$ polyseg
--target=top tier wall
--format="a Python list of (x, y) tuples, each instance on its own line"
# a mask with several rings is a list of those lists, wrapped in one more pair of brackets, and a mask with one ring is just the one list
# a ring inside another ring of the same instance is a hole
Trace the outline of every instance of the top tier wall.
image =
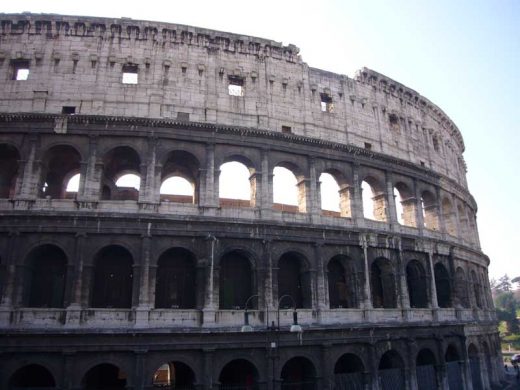
[[(302, 61), (297, 47), (264, 39), (186, 26), (134, 20), (51, 15), (22, 14), (18, 15), (0, 14), (0, 84), (3, 92), (0, 98), (0, 111), (61, 113), (64, 107), (75, 107), (75, 113), (97, 115), (168, 118), (281, 131), (364, 147), (424, 166), (453, 179), (466, 187), (466, 167), (462, 156), (464, 145), (460, 131), (441, 109), (413, 90), (378, 73), (363, 67), (353, 78), (309, 67)], [(12, 79), (18, 66), (29, 66), (28, 80), (20, 81)], [(138, 84), (123, 84), (123, 69), (137, 72)], [(231, 96), (228, 89), (230, 82), (242, 84), (242, 96)]]

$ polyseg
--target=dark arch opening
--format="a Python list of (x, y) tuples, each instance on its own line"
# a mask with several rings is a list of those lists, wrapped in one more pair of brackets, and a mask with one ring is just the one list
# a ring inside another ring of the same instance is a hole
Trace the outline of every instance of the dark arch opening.
[(156, 308), (190, 309), (195, 308), (196, 302), (196, 293), (197, 289), (196, 282), (196, 260), (194, 254), (183, 248), (171, 248), (162, 254), (158, 261), (156, 284), (155, 303)]
[[(294, 301), (295, 308), (311, 308), (311, 295), (310, 276), (306, 266), (306, 262), (302, 256), (293, 252), (289, 252), (281, 256), (278, 262), (278, 299), (285, 295), (291, 296)], [(290, 308), (293, 302), (289, 299), (286, 299), (282, 301), (280, 308)]]
[(427, 280), (425, 271), (423, 267), (420, 262), (416, 260), (411, 260), (407, 265), (406, 270), (406, 274), (408, 291), (410, 302), (410, 307), (415, 308), (424, 308), (428, 307)]
[[(224, 255), (220, 260), (219, 277), (219, 309), (243, 309), (246, 302), (254, 293), (254, 276), (251, 267), (250, 260), (244, 255), (237, 251), (233, 251)], [(256, 300), (252, 300), (248, 306), (254, 309)]]
[(345, 256), (338, 255), (332, 258), (327, 265), (327, 270), (329, 294), (329, 300), (330, 308), (353, 308), (358, 307), (359, 302), (358, 297), (358, 292), (359, 284), (356, 271), (352, 260)]
[(339, 358), (335, 364), (334, 373), (335, 389), (352, 390), (356, 390), (363, 389), (363, 377), (364, 367), (363, 363), (359, 357), (350, 353), (346, 353)]
[(7, 144), (0, 144), (0, 198), (12, 198), (15, 194), (15, 187), (18, 170), (18, 162), (20, 158), (19, 154), (16, 148)]
[(250, 362), (244, 359), (238, 359), (230, 362), (224, 366), (219, 376), (219, 381), (221, 385), (221, 389), (247, 389), (256, 390), (259, 388), (258, 383), (259, 376), (256, 367)]
[(36, 248), (31, 251), (26, 260), (25, 279), (24, 303), (27, 307), (56, 308), (60, 308), (64, 306), (64, 295), (67, 258), (64, 252), (56, 246), (48, 244)]
[(154, 387), (172, 390), (191, 390), (195, 389), (195, 375), (192, 369), (184, 363), (177, 361), (172, 361), (162, 365), (155, 371), (152, 382)]
[(422, 349), (418, 354), (416, 360), (416, 375), (417, 379), (418, 389), (437, 389), (438, 385), (436, 367), (436, 360), (435, 356), (431, 350), (427, 349)]
[(379, 377), (381, 385), (381, 390), (388, 390), (403, 389), (405, 388), (404, 365), (402, 358), (396, 351), (390, 350), (383, 354), (380, 360), (378, 368)]
[(303, 357), (294, 357), (285, 363), (281, 371), (281, 379), (282, 381), (281, 390), (291, 390), (295, 389), (302, 390), (314, 390), (315, 388), (316, 377), (315, 368), (311, 361)]
[(91, 306), (97, 308), (130, 308), (132, 303), (132, 291), (133, 271), (132, 269), (133, 259), (130, 253), (122, 247), (116, 245), (112, 245), (101, 250), (97, 255), (95, 259), (93, 284)]
[(90, 369), (83, 377), (82, 384), (83, 389), (94, 390), (106, 390), (125, 389), (127, 384), (127, 374), (118, 367), (112, 364), (104, 363), (105, 364), (100, 364)]
[(67, 185), (68, 181), (74, 174), (79, 173), (81, 164), (81, 156), (73, 147), (66, 145), (59, 145), (51, 148), (46, 152), (42, 160), (42, 169), (39, 188), (40, 190), (39, 196), (44, 198), (49, 197), (55, 199), (73, 198), (74, 194), (67, 194)]
[(12, 375), (9, 381), (9, 390), (22, 389), (27, 389), (44, 388), (48, 389), (55, 388), (56, 384), (53, 375), (43, 366), (36, 364), (30, 364), (19, 369)]
[(441, 263), (437, 263), (434, 268), (435, 281), (437, 294), (437, 298), (439, 307), (444, 308), (451, 307), (451, 287), (450, 278), (447, 269)]
[(371, 282), (372, 303), (374, 308), (396, 308), (397, 306), (396, 291), (395, 278), (393, 266), (390, 260), (383, 258), (379, 258), (372, 262), (370, 278)]

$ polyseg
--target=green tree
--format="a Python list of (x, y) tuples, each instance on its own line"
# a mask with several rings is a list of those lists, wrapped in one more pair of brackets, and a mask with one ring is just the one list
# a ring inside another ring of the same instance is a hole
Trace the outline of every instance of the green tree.
[(515, 333), (519, 332), (519, 326), (518, 321), (516, 316), (516, 312), (519, 305), (512, 291), (507, 291), (503, 292), (498, 292), (495, 299), (495, 306), (497, 309), (497, 316), (500, 321), (505, 321), (508, 334), (509, 333)]

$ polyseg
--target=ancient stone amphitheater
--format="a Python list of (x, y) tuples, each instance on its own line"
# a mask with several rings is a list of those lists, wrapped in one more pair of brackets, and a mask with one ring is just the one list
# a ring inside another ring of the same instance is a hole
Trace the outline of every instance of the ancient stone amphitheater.
[[(408, 87), (370, 69), (361, 69), (354, 78), (309, 67), (299, 56), (297, 47), (264, 39), (180, 25), (130, 20), (30, 14), (0, 14), (0, 293), (0, 388), (97, 389), (374, 389), (490, 389), (502, 379), (499, 342), (487, 274), (488, 259), (480, 249), (476, 224), (477, 205), (466, 186), (463, 140), (458, 128), (438, 106)], [(223, 195), (222, 174), (231, 161), (242, 170), (250, 193), (249, 199)], [(276, 202), (276, 176), (283, 168), (291, 172), (296, 202)], [(334, 207), (322, 205), (325, 179), (336, 185)], [(189, 193), (162, 184), (169, 180), (188, 183)], [(119, 179), (133, 175), (138, 184), (126, 185)]]

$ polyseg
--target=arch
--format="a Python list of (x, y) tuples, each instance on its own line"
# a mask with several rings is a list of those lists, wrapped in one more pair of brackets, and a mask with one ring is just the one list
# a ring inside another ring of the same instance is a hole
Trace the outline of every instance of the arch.
[(253, 169), (240, 161), (232, 160), (222, 164), (220, 167), (219, 182), (219, 200), (221, 207), (252, 207), (255, 205), (256, 191), (256, 180)]
[(200, 164), (197, 158), (192, 154), (188, 152), (180, 150), (175, 150), (168, 153), (165, 158), (161, 170), (160, 201), (166, 201), (185, 203), (198, 203), (199, 181), (199, 174)]
[(283, 366), (281, 372), (281, 389), (284, 390), (296, 389), (305, 390), (314, 390), (316, 382), (316, 371), (313, 363), (309, 359), (299, 356), (289, 359)]
[[(320, 183), (323, 175), (327, 175), (331, 176), (331, 180), (326, 179), (330, 183), (330, 187), (325, 183), (320, 184), (320, 191), (322, 202), (324, 198), (323, 192), (332, 193), (337, 192), (338, 208), (339, 216), (344, 217), (351, 217), (352, 213), (351, 206), (352, 202), (351, 189), (351, 184), (340, 170), (335, 168), (330, 168), (323, 171), (320, 175)], [(334, 205), (335, 201), (331, 200), (330, 203)], [(322, 204), (322, 211), (324, 208)]]
[(336, 361), (334, 369), (334, 381), (336, 389), (355, 390), (362, 389), (364, 386), (363, 377), (363, 373), (365, 370), (363, 362), (357, 355), (350, 353), (345, 353)]
[(404, 367), (404, 363), (399, 353), (394, 350), (389, 350), (383, 354), (379, 362), (378, 371), (379, 380), (381, 385), (381, 390), (405, 389)]
[(342, 205), (340, 188), (334, 176), (327, 172), (323, 172), (319, 177), (319, 189), (322, 213), (326, 215), (333, 216), (341, 216), (341, 207)]
[(50, 371), (42, 365), (36, 364), (30, 364), (20, 368), (13, 373), (9, 380), (9, 389), (30, 389), (41, 388), (50, 389), (55, 388), (56, 384), (54, 377)]
[(364, 218), (383, 222), (387, 221), (386, 211), (387, 203), (383, 189), (384, 187), (380, 184), (378, 180), (371, 176), (367, 176), (362, 180), (361, 185)]
[(91, 295), (91, 307), (100, 308), (130, 308), (132, 304), (133, 258), (128, 250), (118, 245), (110, 245), (100, 250), (95, 257), (94, 263), (92, 288)]
[(427, 280), (426, 273), (422, 265), (418, 260), (412, 260), (408, 262), (406, 269), (406, 275), (409, 299), (411, 308), (424, 308), (428, 307)]
[(437, 362), (434, 354), (429, 348), (421, 349), (417, 355), (416, 362), (416, 374), (418, 389), (438, 389), (438, 384), (436, 366)]
[(57, 145), (48, 149), (45, 153), (42, 159), (41, 172), (39, 184), (39, 197), (43, 198), (48, 197), (55, 199), (73, 198), (75, 194), (66, 192), (69, 179), (80, 171), (81, 163), (81, 155), (75, 148), (69, 145)]
[(450, 390), (461, 389), (463, 388), (463, 371), (461, 366), (463, 362), (461, 360), (459, 352), (457, 348), (454, 344), (449, 344), (446, 350), (445, 355), (446, 364), (447, 370), (447, 377)]
[(9, 144), (0, 144), (0, 198), (10, 198), (14, 197), (17, 177), (19, 168), (20, 155), (17, 148)]
[(481, 309), (482, 307), (482, 299), (480, 291), (480, 284), (476, 274), (474, 270), (472, 270), (471, 273), (471, 280), (473, 288), (473, 292), (476, 306)]
[(155, 308), (184, 309), (190, 309), (195, 308), (197, 287), (196, 282), (196, 259), (193, 253), (183, 248), (170, 248), (161, 255), (158, 260), (155, 294)]
[(336, 255), (327, 263), (327, 271), (330, 309), (339, 308), (354, 308), (359, 306), (359, 295), (360, 281), (358, 281), (358, 276), (352, 259), (342, 255)]
[(449, 235), (453, 236), (457, 236), (457, 232), (456, 217), (453, 207), (452, 203), (448, 197), (444, 197), (442, 201), (442, 213), (445, 225), (446, 231)]
[(259, 379), (258, 371), (254, 364), (245, 359), (235, 359), (225, 365), (221, 371), (219, 377), (221, 388), (225, 389), (230, 388), (235, 389), (246, 389), (257, 390), (259, 387), (258, 383)]
[(452, 306), (451, 293), (451, 288), (450, 277), (448, 272), (444, 265), (440, 263), (436, 263), (434, 269), (435, 282), (437, 295), (437, 299), (439, 307), (443, 308), (447, 308)]
[(162, 364), (153, 374), (152, 383), (153, 387), (164, 388), (171, 390), (179, 389), (180, 390), (194, 390), (196, 381), (194, 371), (186, 364), (180, 361), (173, 361)]
[[(255, 294), (255, 280), (250, 261), (248, 257), (242, 252), (237, 250), (233, 250), (223, 255), (219, 262), (219, 308), (224, 310), (228, 309), (243, 309), (245, 304), (249, 297)], [(255, 299), (249, 305), (255, 307)]]
[[(101, 200), (137, 200), (139, 195), (139, 190), (131, 186), (117, 186), (116, 183), (123, 175), (134, 175), (140, 178), (141, 162), (139, 155), (134, 149), (128, 146), (118, 146), (107, 152), (103, 158), (103, 172)], [(135, 184), (136, 188), (141, 185)]]
[(421, 193), (421, 200), (422, 210), (424, 221), (424, 227), (430, 230), (438, 230), (439, 226), (438, 210), (437, 199), (430, 191), (426, 190)]
[(483, 390), (483, 385), (482, 381), (481, 372), (479, 352), (478, 348), (472, 343), (468, 347), (468, 356), (469, 360), (471, 377), (472, 381), (473, 389), (476, 390)]
[[(308, 271), (308, 263), (304, 256), (295, 252), (287, 252), (280, 257), (278, 261), (278, 298), (287, 295), (292, 297), (297, 308), (310, 308), (312, 304), (311, 301), (311, 290), (310, 275)], [(288, 299), (285, 303), (289, 303)]]
[(470, 306), (468, 296), (467, 283), (465, 273), (461, 267), (457, 267), (455, 274), (454, 290), (455, 296), (456, 304), (464, 308), (469, 308)]
[(83, 377), (81, 385), (83, 389), (90, 390), (106, 390), (125, 389), (127, 384), (127, 374), (115, 365), (107, 363), (102, 363), (90, 368)]
[(23, 299), (24, 305), (28, 307), (49, 308), (62, 308), (64, 305), (64, 296), (67, 261), (67, 257), (61, 248), (51, 244), (45, 244), (32, 249), (26, 258), (25, 263), (26, 267), (25, 272), (24, 295)]
[(372, 298), (372, 303), (374, 308), (397, 308), (397, 301), (396, 286), (394, 266), (390, 260), (383, 258), (378, 258), (372, 262), (370, 274), (370, 278)]
[(306, 202), (306, 193), (305, 182), (302, 177), (298, 178), (298, 168), (292, 164), (288, 163), (281, 163), (273, 168), (273, 206), (275, 210), (293, 212), (306, 212), (307, 207)]
[(416, 218), (416, 199), (412, 191), (407, 184), (401, 182), (397, 182), (394, 187), (394, 196), (396, 200), (396, 209), (397, 213), (398, 221), (401, 225), (413, 227), (417, 227)]

